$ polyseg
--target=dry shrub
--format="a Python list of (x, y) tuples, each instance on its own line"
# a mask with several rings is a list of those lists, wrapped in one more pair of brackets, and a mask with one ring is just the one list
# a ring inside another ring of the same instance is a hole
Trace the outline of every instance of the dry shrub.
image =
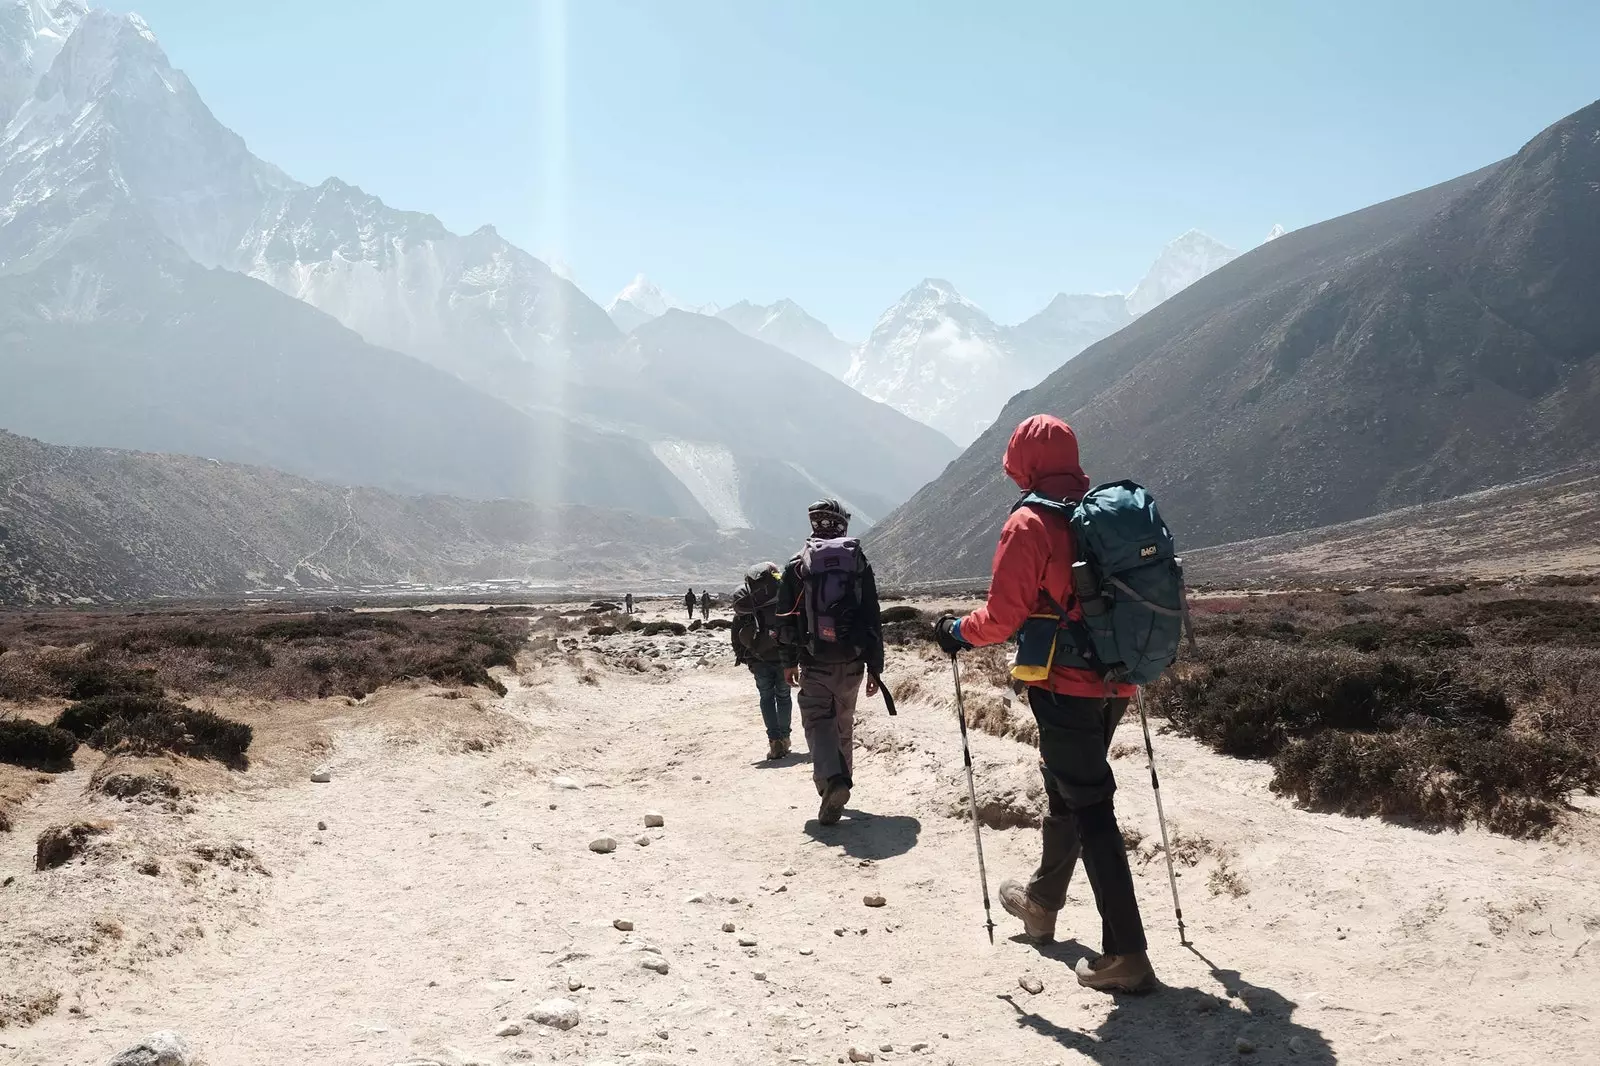
[(1471, 821), (1511, 836), (1538, 836), (1556, 824), (1569, 791), (1600, 784), (1595, 760), (1568, 742), (1501, 729), (1464, 729), (1424, 724), (1377, 735), (1330, 730), (1289, 744), (1272, 762), (1276, 772), (1271, 787), (1314, 809), (1360, 816), (1375, 816), (1425, 827), (1459, 828)]
[(1226, 894), (1236, 899), (1248, 894), (1249, 889), (1237, 872), (1225, 863), (1221, 863), (1208, 877), (1208, 889), (1213, 896)]
[(924, 612), (915, 606), (907, 605), (898, 605), (882, 609), (880, 615), (880, 622), (885, 626), (898, 623), (925, 621)]
[(1517, 598), (1491, 601), (1480, 605), (1474, 620), (1504, 643), (1528, 645), (1561, 645), (1575, 647), (1600, 648), (1600, 604), (1582, 600), (1552, 598), (1542, 599)]
[(910, 702), (926, 695), (925, 678), (921, 676), (914, 676), (908, 679), (894, 683), (892, 691), (895, 698), (898, 702)]
[(1036, 745), (1038, 740), (1037, 723), (1026, 708), (1015, 702), (1008, 708), (1002, 694), (985, 690), (964, 692), (964, 703), (969, 727), (997, 736), (1012, 738), (1024, 743)]
[[(1273, 760), (1275, 789), (1315, 809), (1384, 817), (1422, 827), (1455, 828), (1474, 821), (1511, 836), (1538, 836), (1556, 823), (1573, 788), (1600, 789), (1600, 604), (1558, 592), (1543, 598), (1509, 598), (1468, 588), (1419, 599), (1395, 593), (1358, 598), (1295, 597), (1287, 607), (1247, 601), (1233, 614), (1200, 619), (1204, 660), (1182, 664), (1152, 689), (1154, 701), (1176, 726), (1228, 754)], [(1275, 621), (1289, 622), (1300, 639), (1291, 643)]]
[(35, 869), (41, 871), (56, 868), (68, 862), (82, 851), (91, 837), (108, 831), (110, 827), (103, 823), (78, 821), (73, 823), (48, 827), (41, 832), (36, 842)]
[(20, 718), (0, 718), (0, 762), (38, 770), (55, 770), (70, 767), (72, 756), (78, 745), (78, 738), (66, 730)]
[(361, 697), (386, 684), (412, 678), (499, 688), (487, 671), (498, 666), (513, 666), (529, 632), (525, 620), (511, 615), (461, 611), (373, 613), (338, 611), (288, 613), (216, 610), (114, 613), (58, 612), (0, 617), (0, 639), (11, 649), (3, 658), (2, 695), (13, 699), (61, 697), (78, 701), (122, 693), (160, 695), (164, 690), (225, 695), (243, 692), (268, 698)]
[(1176, 726), (1227, 754), (1255, 758), (1271, 757), (1293, 739), (1329, 729), (1391, 731), (1416, 718), (1455, 724), (1508, 723), (1512, 714), (1504, 693), (1476, 687), (1447, 668), (1432, 667), (1412, 659), (1366, 656), (1356, 652), (1258, 643), (1225, 659), (1167, 675), (1151, 689), (1154, 702)]
[(58, 1007), (62, 993), (53, 989), (40, 988), (21, 992), (0, 991), (0, 1031), (12, 1026), (26, 1026), (54, 1013)]
[(134, 718), (114, 718), (94, 734), (87, 743), (109, 754), (148, 755), (167, 753), (195, 758), (209, 758), (230, 766), (243, 766), (253, 737), (252, 727), (207, 711), (171, 704), (163, 708)]

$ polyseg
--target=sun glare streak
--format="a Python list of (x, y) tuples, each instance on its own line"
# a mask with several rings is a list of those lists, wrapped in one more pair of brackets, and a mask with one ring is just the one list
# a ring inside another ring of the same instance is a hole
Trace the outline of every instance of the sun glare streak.
[[(537, 241), (549, 262), (567, 262), (567, 205), (568, 37), (566, 0), (538, 0), (537, 94), (538, 150), (536, 224)], [(570, 345), (568, 286), (558, 283), (551, 286), (548, 325), (551, 341), (543, 356), (531, 366), (533, 402), (546, 412), (530, 457), (541, 523), (536, 543), (554, 546), (560, 543), (561, 527), (559, 504), (564, 497), (565, 433), (566, 388), (571, 356)]]

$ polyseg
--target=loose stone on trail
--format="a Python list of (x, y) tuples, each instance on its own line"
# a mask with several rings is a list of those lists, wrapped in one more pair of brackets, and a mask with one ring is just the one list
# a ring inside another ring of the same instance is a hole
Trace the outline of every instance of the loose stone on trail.
[(641, 967), (659, 974), (666, 975), (669, 971), (669, 965), (665, 959), (655, 955), (647, 955), (640, 963)]
[(648, 847), (651, 843), (651, 839), (645, 835), (640, 835), (634, 841), (637, 846), (642, 847)]
[(1030, 975), (1025, 975), (1019, 979), (1019, 986), (1031, 995), (1040, 995), (1044, 989), (1044, 986), (1041, 980)]
[(548, 1027), (564, 1030), (572, 1029), (578, 1025), (580, 1018), (579, 1007), (570, 1000), (558, 998), (539, 1002), (527, 1015), (527, 1019)]
[(625, 932), (634, 930), (634, 923), (629, 920), (619, 918), (613, 921), (613, 925), (615, 929)]
[(616, 843), (614, 839), (610, 837), (600, 837), (590, 842), (588, 846), (590, 850), (602, 854), (612, 853), (616, 848)]
[(758, 944), (754, 937), (747, 936), (743, 936), (738, 939), (739, 946), (744, 947), (754, 947)]
[(107, 1066), (193, 1066), (197, 1061), (185, 1040), (180, 1034), (170, 1031), (159, 1031), (120, 1053)]
[(558, 776), (552, 780), (553, 786), (559, 789), (568, 790), (576, 790), (581, 787), (576, 781), (568, 777), (562, 776)]
[(660, 812), (654, 811), (647, 811), (644, 816), (644, 823), (646, 828), (657, 828), (664, 827), (664, 817)]
[(310, 779), (312, 783), (327, 783), (331, 782), (331, 771), (325, 767), (318, 767), (311, 772)]
[(886, 899), (882, 895), (874, 894), (869, 894), (864, 897), (863, 901), (865, 906), (872, 908), (879, 908), (886, 905)]
[(721, 928), (724, 933), (731, 933), (736, 931), (736, 924), (730, 921), (722, 924)]
[(521, 1026), (514, 1022), (509, 1022), (498, 1028), (494, 1034), (498, 1037), (514, 1037), (522, 1034), (523, 1030)]

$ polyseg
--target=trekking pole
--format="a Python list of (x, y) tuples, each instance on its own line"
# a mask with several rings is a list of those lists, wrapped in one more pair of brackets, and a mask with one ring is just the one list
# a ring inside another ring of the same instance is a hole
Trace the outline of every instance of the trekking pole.
[(985, 922), (990, 943), (994, 943), (995, 922), (993, 922), (982, 847), (981, 832), (976, 803), (974, 777), (965, 718), (958, 656), (952, 652), (951, 658), (957, 710), (969, 796), (970, 810), (974, 829), (981, 888), (985, 913)]
[(1162, 841), (1176, 918), (1180, 934), (1180, 945), (1189, 946), (1176, 884), (1174, 861), (1169, 843), (1151, 737), (1146, 714), (1143, 687), (1137, 690), (1137, 703), (1145, 742)]

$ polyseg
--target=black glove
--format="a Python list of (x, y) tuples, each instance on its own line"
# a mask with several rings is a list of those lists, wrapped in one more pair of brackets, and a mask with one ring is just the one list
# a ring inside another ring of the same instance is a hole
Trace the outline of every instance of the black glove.
[(969, 650), (972, 646), (960, 637), (957, 630), (958, 617), (951, 614), (947, 614), (940, 617), (935, 626), (935, 638), (941, 650), (947, 654), (953, 656), (964, 650)]

